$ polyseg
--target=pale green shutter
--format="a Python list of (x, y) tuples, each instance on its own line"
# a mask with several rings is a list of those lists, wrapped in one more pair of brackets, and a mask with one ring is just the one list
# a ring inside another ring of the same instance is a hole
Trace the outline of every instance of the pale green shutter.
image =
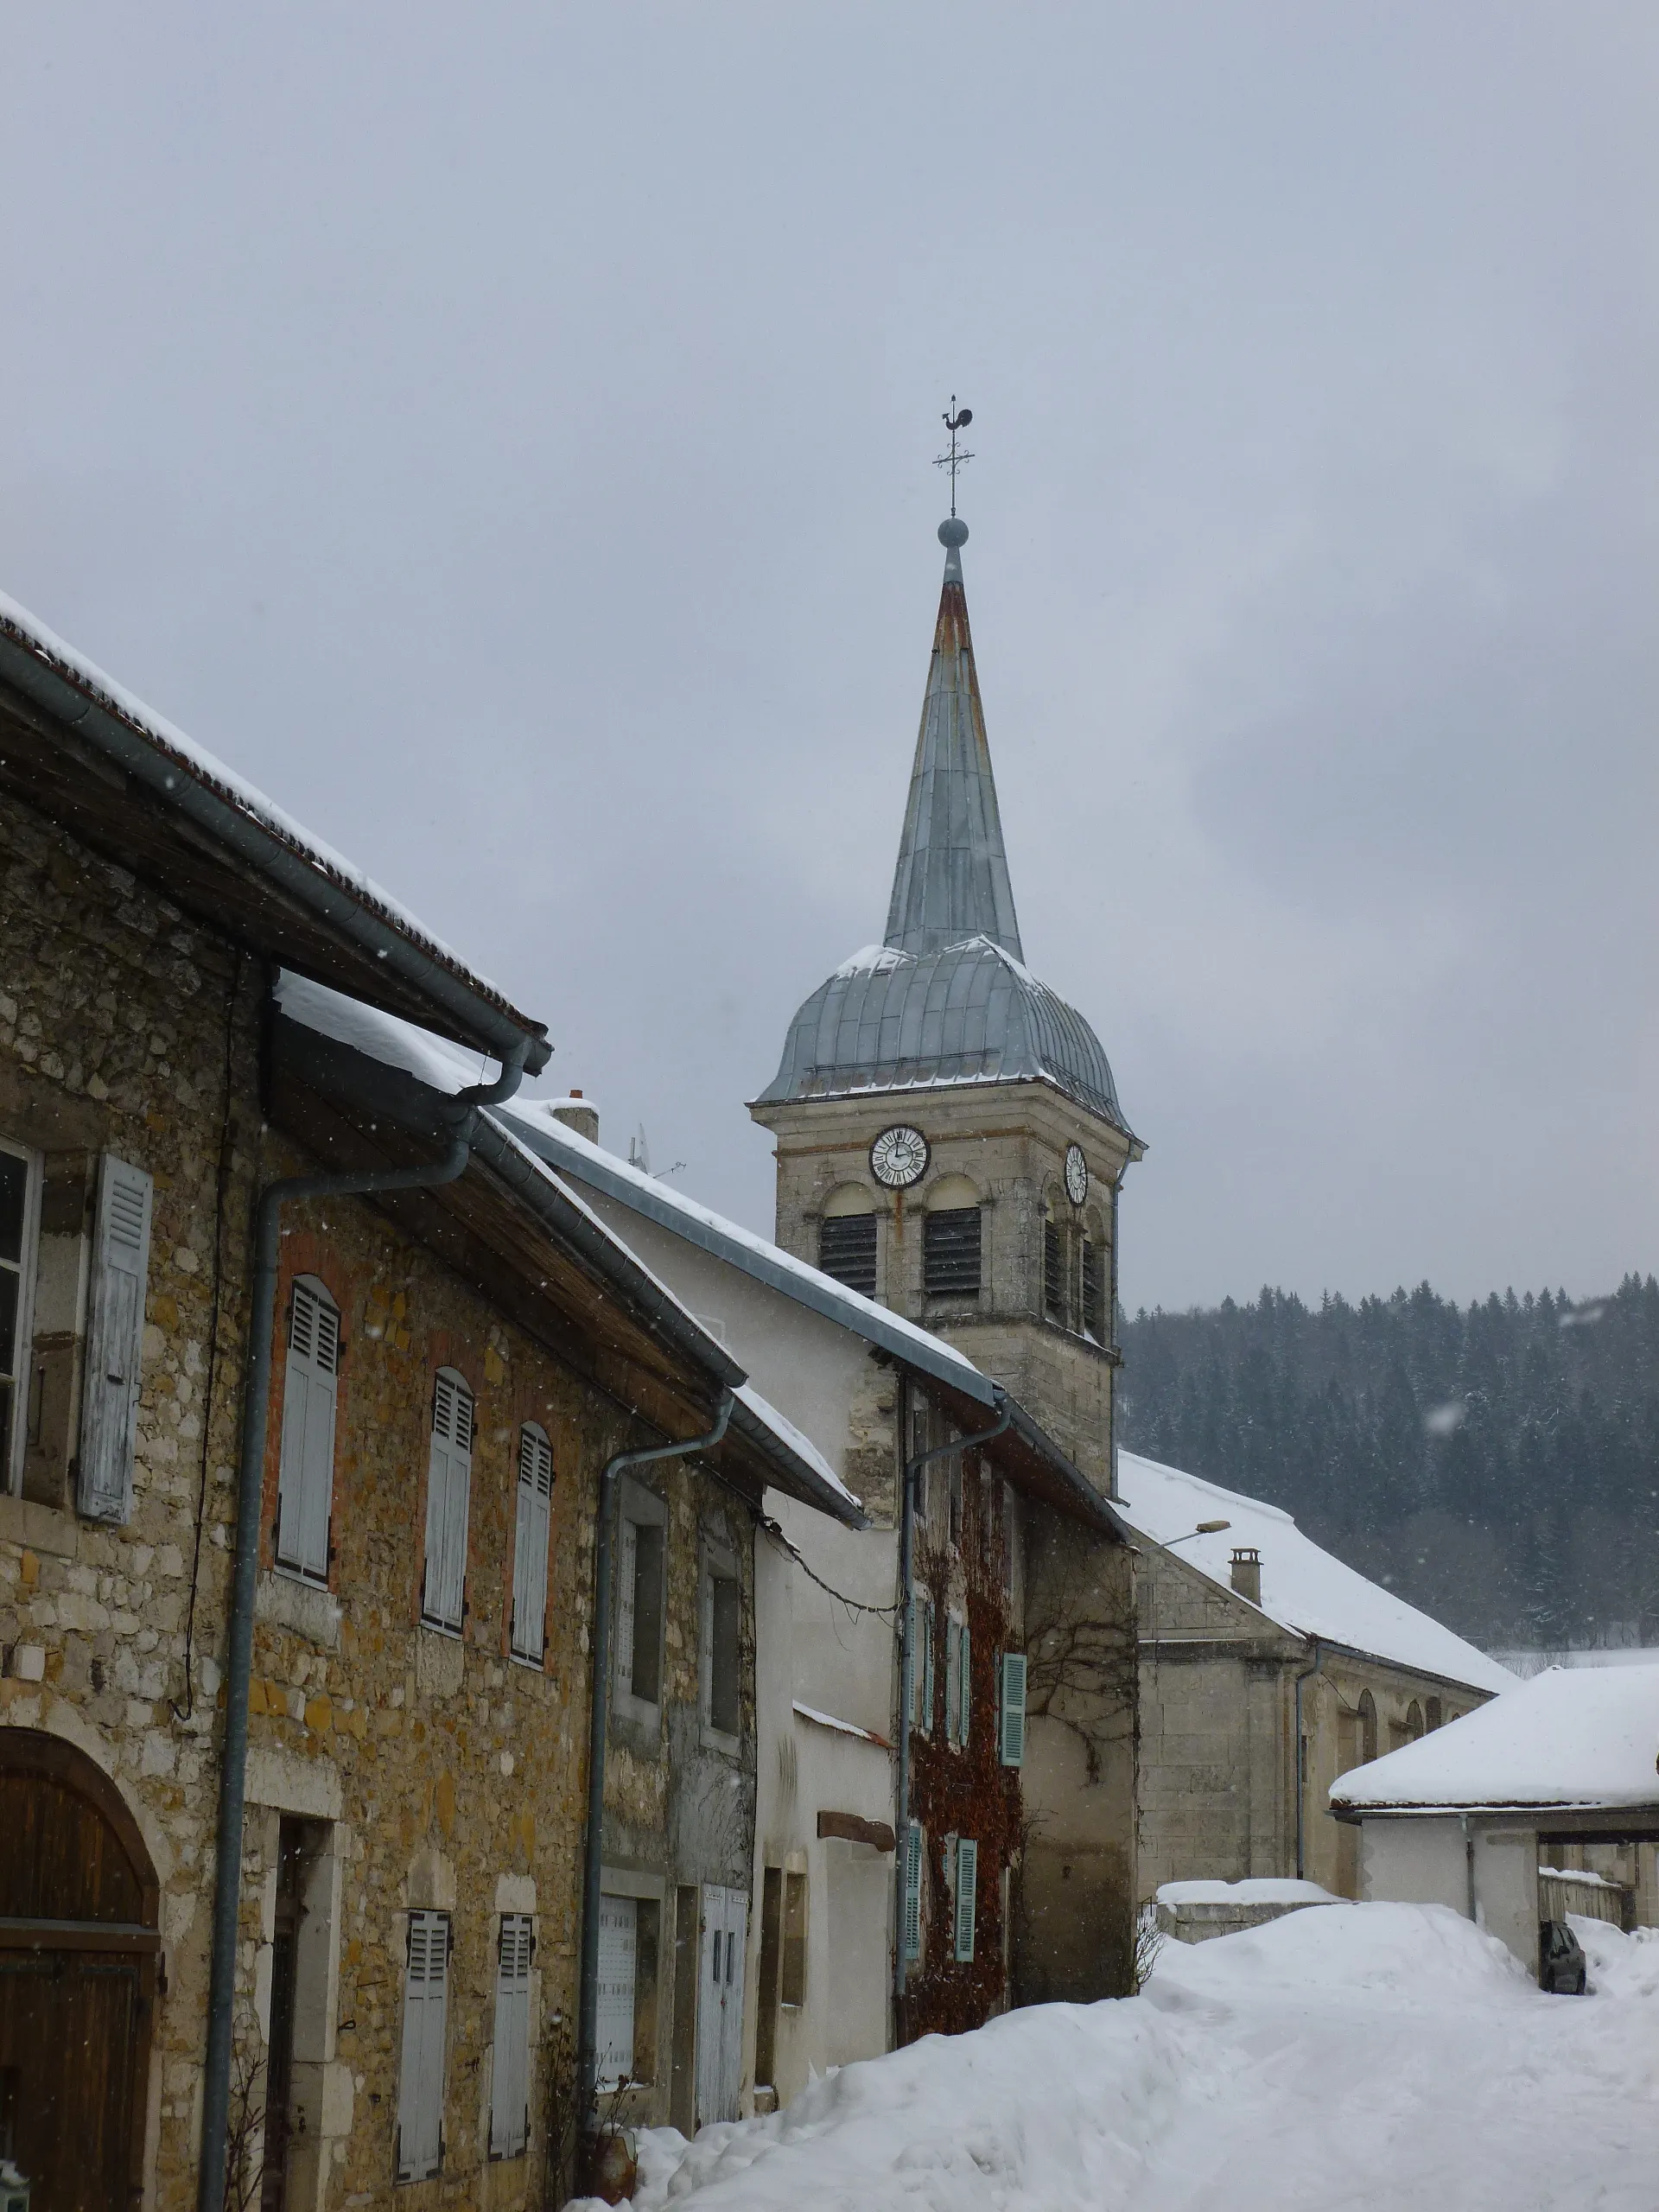
[(545, 1434), (536, 1424), (526, 1424), (521, 1432), (517, 1498), (511, 1649), (515, 1655), (538, 1662), (543, 1656), (548, 1557), (553, 1472), (550, 1446)]
[(1003, 1656), (1000, 1721), (1000, 1760), (1004, 1766), (1019, 1767), (1023, 1764), (1026, 1724), (1027, 1661), (1026, 1655), (1008, 1652)]
[(79, 1457), (78, 1506), (83, 1516), (123, 1524), (131, 1516), (133, 1473), (153, 1194), (152, 1179), (147, 1173), (106, 1153), (100, 1162)]
[(522, 2154), (528, 2143), (528, 2057), (530, 1975), (533, 1948), (531, 1916), (508, 1914), (499, 1922), (494, 2031), (491, 2084), (490, 2157), (515, 2158)]
[(439, 2172), (442, 2157), (443, 2070), (450, 1923), (447, 1913), (420, 1910), (410, 1913), (397, 2124), (397, 2177), (401, 2181), (423, 2180)]
[(923, 1853), (923, 1832), (919, 1824), (912, 1821), (909, 1825), (906, 1842), (903, 1925), (904, 1955), (907, 1961), (918, 1960), (921, 1955), (921, 1911)]
[(969, 1631), (966, 1620), (958, 1624), (957, 1690), (958, 1742), (964, 1749), (969, 1743), (971, 1705), (971, 1680)]
[(936, 1689), (935, 1662), (935, 1612), (931, 1601), (925, 1601), (921, 1607), (923, 1641), (922, 1665), (920, 1672), (921, 1691), (920, 1726), (924, 1732), (931, 1732), (935, 1710)]
[(975, 1955), (975, 1936), (978, 1847), (976, 1840), (962, 1837), (957, 1842), (955, 1893), (955, 1957), (958, 1962), (971, 1962)]
[(292, 1287), (281, 1437), (276, 1554), (278, 1562), (317, 1582), (327, 1582), (331, 1521), (339, 1347), (339, 1313), (316, 1287), (300, 1281)]

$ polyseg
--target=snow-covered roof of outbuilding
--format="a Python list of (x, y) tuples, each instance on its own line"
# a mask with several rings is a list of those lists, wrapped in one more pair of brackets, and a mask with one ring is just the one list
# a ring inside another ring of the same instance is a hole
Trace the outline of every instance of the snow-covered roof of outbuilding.
[[(1126, 1452), (1119, 1454), (1117, 1510), (1130, 1528), (1165, 1546), (1183, 1538), (1173, 1555), (1224, 1587), (1230, 1587), (1230, 1554), (1235, 1548), (1253, 1547), (1261, 1553), (1262, 1611), (1278, 1625), (1306, 1637), (1316, 1637), (1414, 1671), (1487, 1691), (1510, 1691), (1516, 1678), (1462, 1637), (1349, 1567), (1307, 1537), (1284, 1510), (1176, 1469)], [(1194, 1536), (1198, 1522), (1224, 1519), (1226, 1530)]]
[(1659, 1666), (1640, 1667), (1548, 1670), (1440, 1730), (1338, 1777), (1329, 1793), (1333, 1808), (1357, 1812), (1659, 1807)]
[(124, 868), (153, 883), (181, 910), (289, 967), (308, 969), (391, 1012), (419, 1020), (498, 1057), (523, 1040), (530, 1071), (539, 1071), (550, 1056), (543, 1027), (523, 1014), (378, 883), (240, 775), (129, 691), (22, 607), (0, 593), (0, 787), (32, 802)]

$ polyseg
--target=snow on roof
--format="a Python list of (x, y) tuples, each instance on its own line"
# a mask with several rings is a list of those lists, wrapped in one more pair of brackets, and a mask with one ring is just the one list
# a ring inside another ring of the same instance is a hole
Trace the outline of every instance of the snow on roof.
[[(480, 1079), (468, 1056), (460, 1048), (396, 1017), (307, 979), (283, 971), (273, 993), (284, 1014), (303, 1027), (406, 1072), (443, 1095), (454, 1095)], [(683, 1315), (687, 1323), (708, 1338), (707, 1327), (594, 1210), (499, 1115), (493, 1113), (489, 1118), (536, 1173), (554, 1187)], [(770, 1433), (840, 1497), (859, 1503), (816, 1445), (747, 1382), (734, 1393)]]
[(855, 1738), (886, 1751), (892, 1749), (887, 1740), (865, 1728), (815, 1708), (798, 1700), (794, 1700), (792, 1709), (795, 1714), (824, 1728)]
[(1175, 1555), (1223, 1586), (1230, 1587), (1230, 1552), (1252, 1546), (1260, 1551), (1263, 1614), (1281, 1626), (1304, 1636), (1316, 1636), (1405, 1668), (1489, 1691), (1510, 1691), (1516, 1678), (1472, 1644), (1335, 1558), (1301, 1532), (1289, 1513), (1135, 1453), (1122, 1452), (1116, 1511), (1133, 1529), (1164, 1545), (1192, 1535), (1200, 1522), (1225, 1519), (1228, 1529), (1180, 1543)]
[(175, 756), (183, 768), (301, 855), (324, 874), (379, 912), (402, 931), (492, 996), (500, 1000), (499, 988), (474, 970), (388, 892), (340, 852), (305, 828), (262, 791), (129, 691), (9, 596), (0, 592), (0, 620), (42, 661), (59, 668), (156, 747)]
[(1650, 1806), (1659, 1804), (1659, 1665), (1601, 1669), (1551, 1669), (1466, 1716), (1338, 1778), (1330, 1791), (1332, 1805), (1357, 1809)]
[(503, 1116), (535, 1131), (537, 1144), (546, 1143), (557, 1155), (563, 1168), (797, 1299), (870, 1340), (884, 1344), (916, 1364), (941, 1375), (976, 1399), (990, 1402), (990, 1387), (979, 1369), (956, 1347), (669, 1185), (654, 1176), (597, 1146), (555, 1117), (550, 1099), (518, 1097), (502, 1109)]

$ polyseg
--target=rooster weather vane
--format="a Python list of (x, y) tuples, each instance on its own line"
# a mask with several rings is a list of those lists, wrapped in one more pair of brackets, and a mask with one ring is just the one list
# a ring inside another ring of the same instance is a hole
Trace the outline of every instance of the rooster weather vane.
[(958, 448), (958, 434), (972, 423), (972, 410), (965, 407), (958, 409), (957, 396), (952, 394), (950, 409), (942, 418), (950, 435), (950, 451), (936, 458), (935, 466), (949, 469), (950, 480), (950, 517), (956, 518), (957, 479), (959, 469), (975, 457), (972, 453)]

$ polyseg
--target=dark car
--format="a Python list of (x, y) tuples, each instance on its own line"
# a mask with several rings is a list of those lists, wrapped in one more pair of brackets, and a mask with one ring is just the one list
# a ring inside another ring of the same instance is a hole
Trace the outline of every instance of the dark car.
[(1550, 1919), (1540, 1923), (1540, 1986), (1549, 1993), (1581, 1995), (1586, 1993), (1588, 1965), (1582, 1948), (1566, 1919)]

